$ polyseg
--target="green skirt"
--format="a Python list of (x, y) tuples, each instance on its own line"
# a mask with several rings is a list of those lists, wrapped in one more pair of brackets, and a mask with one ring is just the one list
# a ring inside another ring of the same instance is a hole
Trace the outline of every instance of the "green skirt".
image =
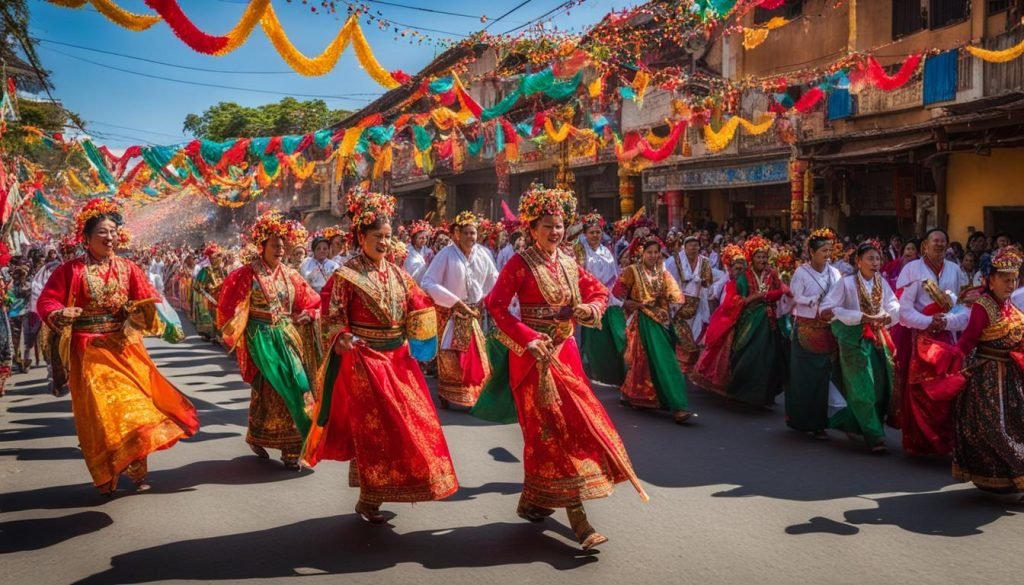
[(504, 424), (518, 423), (518, 416), (509, 379), (509, 351), (507, 347), (495, 338), (492, 332), (486, 339), (486, 351), (491, 367), (491, 373), (485, 384), (477, 401), (470, 411), (472, 415), (484, 420)]
[(686, 382), (675, 353), (676, 340), (674, 331), (661, 325), (644, 313), (637, 313), (638, 335), (645, 351), (652, 381), (660, 403), (672, 413), (689, 409), (686, 388)]
[(301, 436), (305, 437), (308, 433), (311, 425), (311, 419), (305, 408), (305, 394), (310, 392), (310, 383), (297, 348), (290, 342), (283, 329), (284, 325), (273, 326), (269, 324), (250, 319), (246, 332), (247, 347), (251, 358), (263, 377), (282, 398)]
[(805, 348), (800, 340), (800, 325), (796, 324), (792, 338), (790, 354), (790, 380), (785, 392), (786, 423), (789, 427), (802, 432), (815, 432), (824, 431), (828, 424), (828, 409), (829, 383), (838, 371), (834, 366), (835, 357), (833, 353), (819, 353)]
[(862, 435), (870, 447), (884, 440), (884, 422), (893, 385), (892, 359), (886, 346), (878, 347), (871, 341), (863, 337), (863, 325), (848, 326), (836, 321), (831, 325), (839, 346), (839, 360), (843, 383), (842, 387), (847, 407), (834, 414), (829, 421), (829, 427), (841, 431)]
[(789, 371), (789, 364), (786, 358), (782, 335), (777, 328), (772, 327), (764, 305), (758, 305), (747, 309), (742, 313), (736, 326), (731, 359), (732, 376), (727, 391), (728, 396), (748, 404), (762, 406), (773, 404), (775, 396), (782, 392), (788, 379)]
[(624, 356), (626, 349), (626, 325), (623, 307), (609, 307), (603, 315), (601, 330), (587, 327), (582, 328), (582, 343), (581, 352), (585, 360), (585, 370), (590, 378), (599, 382), (617, 387), (622, 385), (625, 379), (625, 369)]

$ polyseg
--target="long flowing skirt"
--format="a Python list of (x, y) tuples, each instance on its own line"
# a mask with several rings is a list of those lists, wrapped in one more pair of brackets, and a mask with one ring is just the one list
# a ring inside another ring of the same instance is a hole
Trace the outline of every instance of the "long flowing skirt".
[(953, 453), (953, 477), (960, 481), (971, 481), (979, 488), (994, 491), (1024, 491), (1024, 375), (1019, 364), (985, 360), (979, 363), (968, 380), (966, 387), (958, 396), (955, 403), (955, 445)]
[(832, 329), (838, 342), (843, 393), (848, 406), (834, 414), (829, 421), (830, 428), (863, 436), (867, 445), (872, 446), (884, 440), (884, 423), (893, 384), (893, 374), (892, 357), (884, 345), (879, 346), (863, 336), (863, 326), (848, 326), (838, 322), (832, 323)]
[(786, 423), (790, 427), (801, 432), (815, 432), (824, 431), (828, 423), (828, 407), (829, 385), (833, 378), (840, 371), (835, 367), (836, 353), (836, 341), (827, 323), (807, 322), (801, 319), (795, 325), (792, 336), (790, 356), (790, 380), (785, 392)]
[(250, 405), (249, 430), (247, 441), (251, 444), (272, 448), (285, 449), (280, 445), (287, 445), (290, 454), (298, 450), (293, 448), (297, 440), (299, 446), (310, 429), (310, 415), (308, 411), (312, 402), (311, 388), (302, 357), (304, 353), (298, 334), (289, 324), (282, 323), (274, 326), (250, 319), (246, 333), (246, 345), (250, 358), (260, 374), (253, 382), (252, 401)]
[[(929, 334), (919, 331), (913, 331), (912, 351), (904, 391), (900, 426), (904, 451), (914, 455), (933, 455), (946, 456), (952, 452), (953, 440), (953, 397), (936, 395), (928, 392), (927, 388), (936, 380), (944, 376), (946, 372), (939, 372), (930, 364), (927, 351), (931, 340)], [(952, 337), (947, 331), (933, 338), (945, 343), (952, 343)]]
[(471, 414), (481, 419), (502, 424), (510, 424), (518, 421), (515, 403), (509, 380), (509, 350), (496, 336), (497, 328), (493, 328), (487, 339), (486, 350), (491, 368), (491, 373), (486, 382), (476, 403), (471, 410)]
[(602, 329), (582, 328), (582, 354), (585, 359), (584, 370), (593, 380), (618, 387), (625, 381), (625, 366), (623, 358), (626, 350), (626, 325), (623, 307), (608, 307), (602, 318)]
[(462, 406), (471, 407), (475, 404), (491, 371), (482, 330), (478, 321), (474, 319), (452, 319), (450, 310), (438, 307), (438, 330), (445, 333), (449, 323), (453, 324), (449, 349), (443, 342), (437, 354), (437, 372), (439, 396), (451, 403)]
[(510, 353), (510, 379), (524, 441), (524, 477), (523, 497), (526, 502), (546, 508), (572, 507), (586, 500), (605, 497), (611, 494), (616, 483), (630, 480), (643, 498), (647, 497), (637, 479), (621, 439), (600, 402), (595, 397), (582, 369), (579, 351), (574, 338), (569, 336), (561, 345), (556, 358), (541, 367), (528, 352)]
[(195, 435), (200, 425), (193, 405), (167, 380), (161, 375), (140, 341), (128, 341), (122, 334), (74, 334), (70, 354), (69, 381), (74, 419), (80, 447), (95, 485), (107, 486), (132, 464), (155, 451), (171, 447), (181, 438)]
[(217, 330), (215, 317), (216, 313), (216, 308), (201, 292), (194, 292), (193, 297), (193, 315), (194, 325), (198, 335), (209, 337), (215, 337), (219, 334)]
[(322, 460), (353, 461), (350, 484), (360, 487), (360, 499), (370, 503), (441, 500), (456, 492), (458, 484), (446, 441), (425, 380), (416, 361), (410, 354), (408, 344), (392, 350), (377, 350), (362, 346), (338, 356), (332, 352), (324, 370), (324, 387), (315, 423), (304, 448), (304, 461), (311, 466)]
[(733, 329), (731, 350), (728, 354), (728, 376), (723, 376), (717, 371), (716, 377), (727, 380), (724, 386), (711, 383), (703, 386), (708, 389), (751, 405), (763, 406), (773, 404), (775, 396), (782, 392), (788, 377), (788, 363), (785, 359), (782, 334), (771, 323), (764, 305), (746, 308)]
[(629, 368), (625, 382), (622, 387), (622, 393), (633, 406), (652, 408), (665, 408), (672, 412), (688, 410), (686, 382), (675, 354), (676, 337), (672, 330), (663, 326), (646, 314), (638, 312), (628, 325), (626, 358)]

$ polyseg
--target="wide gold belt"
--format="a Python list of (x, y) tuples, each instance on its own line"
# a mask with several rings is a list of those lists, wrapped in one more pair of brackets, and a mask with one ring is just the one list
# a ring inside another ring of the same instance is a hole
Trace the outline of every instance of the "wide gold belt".
[(76, 318), (72, 325), (73, 331), (88, 333), (110, 333), (122, 330), (124, 319), (110, 314), (105, 315), (99, 315), (83, 316)]
[(520, 313), (523, 319), (556, 321), (556, 318), (563, 308), (562, 306), (538, 305), (526, 305), (524, 304), (520, 306)]
[(979, 345), (977, 351), (976, 357), (979, 359), (1008, 363), (1012, 360), (1010, 356), (1011, 350), (1007, 349), (1002, 349), (983, 345)]
[(405, 334), (404, 327), (400, 326), (394, 327), (383, 327), (378, 325), (358, 324), (350, 323), (350, 328), (353, 335), (362, 339), (369, 341), (392, 341), (404, 338)]

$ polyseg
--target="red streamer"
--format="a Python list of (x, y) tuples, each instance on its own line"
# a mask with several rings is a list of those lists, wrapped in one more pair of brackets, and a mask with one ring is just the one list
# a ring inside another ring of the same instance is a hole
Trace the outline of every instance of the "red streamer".
[(146, 4), (160, 15), (167, 23), (178, 38), (195, 51), (205, 54), (214, 55), (229, 43), (229, 38), (225, 36), (212, 36), (198, 29), (184, 13), (176, 0), (145, 0)]
[(778, 8), (782, 6), (785, 2), (785, 0), (762, 0), (758, 7), (762, 8), (766, 10), (773, 10)]
[(688, 123), (684, 121), (674, 125), (664, 143), (658, 148), (653, 148), (646, 139), (640, 137), (639, 133), (629, 133), (625, 138), (623, 148), (616, 148), (616, 156), (621, 161), (630, 160), (642, 155), (645, 159), (656, 162), (663, 160), (673, 153), (681, 136), (685, 133)]
[(908, 56), (895, 75), (889, 76), (875, 58), (874, 56), (869, 56), (867, 60), (867, 65), (866, 76), (870, 83), (882, 90), (887, 91), (892, 91), (901, 87), (907, 83), (916, 71), (922, 60), (922, 54)]
[(802, 95), (798, 101), (794, 104), (793, 108), (801, 113), (805, 113), (809, 111), (825, 97), (825, 92), (818, 87), (814, 87)]

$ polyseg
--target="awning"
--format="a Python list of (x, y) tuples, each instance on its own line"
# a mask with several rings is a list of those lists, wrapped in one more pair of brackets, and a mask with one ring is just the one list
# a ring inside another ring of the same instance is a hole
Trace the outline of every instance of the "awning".
[(434, 180), (430, 178), (425, 178), (401, 185), (393, 186), (391, 190), (393, 194), (397, 194), (410, 192), (427, 188), (432, 188), (434, 184)]
[(811, 155), (803, 157), (812, 162), (823, 162), (865, 164), (875, 162), (890, 162), (900, 155), (907, 153), (923, 146), (936, 144), (931, 132), (918, 132), (916, 133), (857, 141), (845, 140), (841, 143), (839, 151), (831, 154)]

